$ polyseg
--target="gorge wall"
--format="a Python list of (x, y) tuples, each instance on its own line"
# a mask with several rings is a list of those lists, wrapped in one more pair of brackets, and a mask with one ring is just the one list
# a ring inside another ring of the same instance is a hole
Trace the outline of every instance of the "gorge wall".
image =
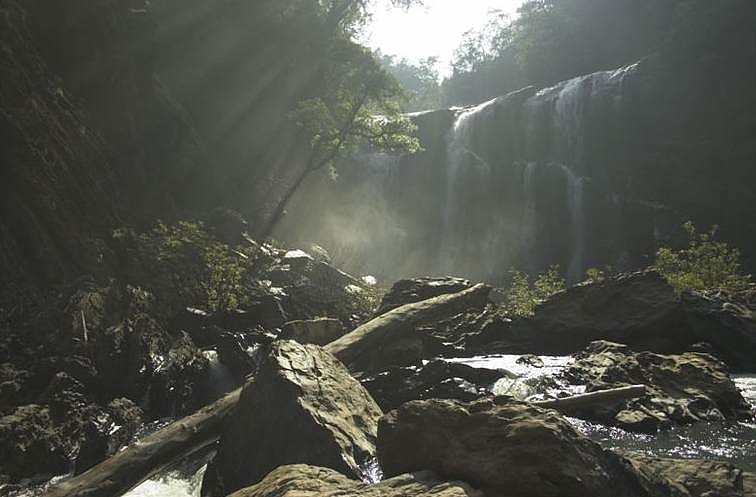
[(441, 110), (414, 115), (425, 151), (413, 157), (357, 156), (339, 169), (339, 178), (314, 177), (293, 202), (276, 235), (289, 242), (320, 244), (330, 251), (337, 263), (354, 272), (366, 272), (390, 279), (411, 274), (446, 273), (497, 281), (512, 267), (534, 272), (558, 263), (572, 282), (580, 280), (587, 268), (610, 266), (620, 271), (649, 264), (657, 247), (679, 238), (681, 222), (691, 220), (702, 229), (719, 224), (718, 236), (741, 249), (749, 270), (756, 266), (756, 120), (756, 39), (752, 30), (719, 27), (721, 36), (693, 48), (685, 59), (662, 52), (625, 67), (579, 77), (545, 89), (526, 88), (471, 108)]

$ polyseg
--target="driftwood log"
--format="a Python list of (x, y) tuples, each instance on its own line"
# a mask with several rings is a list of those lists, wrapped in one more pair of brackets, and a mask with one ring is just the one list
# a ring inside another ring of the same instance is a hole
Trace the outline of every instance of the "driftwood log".
[(353, 372), (366, 371), (377, 363), (390, 363), (391, 357), (391, 346), (414, 331), (415, 326), (449, 317), (475, 306), (482, 306), (487, 302), (491, 287), (483, 284), (479, 284), (457, 293), (443, 295), (415, 303), (407, 304), (392, 310), (360, 326), (353, 331), (326, 345), (325, 349), (334, 355)]
[(236, 405), (242, 388), (228, 394), (220, 400), (145, 437), (80, 475), (71, 478), (49, 488), (43, 497), (114, 497), (122, 495), (175, 461), (213, 443), (220, 437), (225, 421)]
[(571, 411), (598, 404), (614, 403), (646, 396), (648, 392), (646, 385), (632, 385), (629, 386), (597, 391), (562, 398), (530, 402), (534, 405), (541, 407), (563, 411)]

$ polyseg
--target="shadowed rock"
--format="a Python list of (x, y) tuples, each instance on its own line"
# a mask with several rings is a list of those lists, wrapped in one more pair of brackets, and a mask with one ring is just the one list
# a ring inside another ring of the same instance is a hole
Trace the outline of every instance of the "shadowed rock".
[(488, 399), (467, 404), (448, 400), (429, 400), (406, 403), (382, 418), (379, 427), (379, 458), (387, 477), (424, 468), (434, 471), (445, 478), (464, 480), (492, 495), (509, 495), (521, 497), (637, 497), (657, 495), (623, 458), (605, 450), (579, 433), (555, 411), (544, 410), (525, 403), (511, 402), (498, 405)]
[(566, 374), (573, 382), (587, 385), (586, 390), (590, 392), (636, 384), (648, 385), (649, 396), (615, 404), (591, 406), (571, 413), (578, 417), (620, 427), (628, 430), (654, 433), (659, 429), (705, 421), (720, 421), (746, 419), (752, 416), (750, 407), (728, 374), (726, 366), (719, 360), (707, 354), (697, 353), (687, 353), (676, 355), (661, 355), (648, 352), (635, 353), (626, 346), (604, 341), (596, 341), (576, 356), (576, 361), (568, 367)]
[(235, 412), (221, 440), (216, 458), (209, 466), (203, 481), (203, 495), (223, 496), (240, 488), (259, 482), (271, 470), (284, 464), (314, 464), (331, 468), (353, 478), (362, 477), (361, 464), (374, 456), (377, 423), (382, 413), (368, 393), (335, 358), (316, 345), (300, 345), (293, 341), (278, 341), (273, 344), (267, 356), (263, 357), (255, 380), (245, 387)]

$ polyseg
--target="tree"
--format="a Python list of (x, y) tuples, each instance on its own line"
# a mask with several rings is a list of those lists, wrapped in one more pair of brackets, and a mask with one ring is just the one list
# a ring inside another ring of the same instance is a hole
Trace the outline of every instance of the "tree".
[(533, 315), (536, 306), (555, 294), (565, 289), (565, 282), (560, 274), (558, 266), (551, 266), (548, 270), (538, 275), (532, 284), (527, 275), (517, 270), (510, 271), (512, 280), (506, 302), (503, 309), (504, 315), (516, 317), (528, 317)]
[(381, 67), (368, 49), (346, 38), (337, 38), (333, 44), (331, 54), (321, 68), (321, 87), (312, 97), (301, 100), (290, 116), (309, 139), (311, 147), (308, 163), (296, 180), (287, 190), (279, 202), (261, 236), (267, 237), (284, 212), (288, 203), (310, 173), (334, 164), (335, 160), (343, 153), (359, 146), (367, 146), (383, 152), (411, 154), (420, 149), (419, 141), (414, 135), (416, 128), (408, 118), (401, 114), (401, 102), (405, 95), (397, 81)]
[(414, 64), (405, 58), (399, 59), (393, 56), (382, 54), (379, 50), (373, 54), (382, 67), (395, 78), (407, 95), (406, 99), (401, 102), (401, 109), (406, 112), (413, 112), (440, 108), (442, 104), (439, 81), (438, 62), (438, 57), (429, 57), (421, 60), (418, 64)]

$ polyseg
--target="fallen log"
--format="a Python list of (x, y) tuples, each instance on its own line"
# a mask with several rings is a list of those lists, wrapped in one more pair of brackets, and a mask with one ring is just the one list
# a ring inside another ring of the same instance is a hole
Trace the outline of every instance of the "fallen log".
[(236, 405), (241, 392), (241, 387), (216, 402), (151, 434), (127, 447), (110, 458), (94, 466), (82, 474), (63, 481), (51, 487), (44, 493), (42, 497), (115, 497), (123, 494), (179, 459), (213, 443), (220, 437), (225, 421)]
[(475, 306), (484, 306), (492, 289), (482, 283), (460, 292), (439, 296), (419, 302), (407, 304), (392, 310), (360, 326), (353, 331), (326, 345), (325, 349), (342, 361), (351, 372), (362, 372), (370, 370), (373, 365), (380, 364), (381, 366), (390, 365), (393, 352), (390, 348), (399, 340), (408, 336), (418, 325), (449, 317)]
[(588, 406), (605, 403), (614, 403), (646, 396), (648, 392), (646, 385), (632, 385), (629, 386), (597, 391), (562, 398), (530, 402), (534, 405), (541, 407), (553, 409), (561, 411), (579, 409)]

